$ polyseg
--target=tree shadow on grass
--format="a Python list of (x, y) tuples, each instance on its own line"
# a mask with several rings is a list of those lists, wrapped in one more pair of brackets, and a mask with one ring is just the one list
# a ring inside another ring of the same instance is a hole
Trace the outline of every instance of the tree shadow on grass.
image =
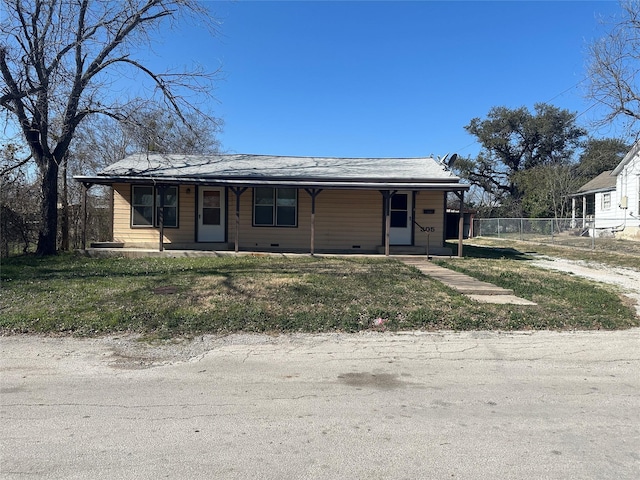
[[(529, 261), (533, 258), (528, 254), (513, 248), (494, 247), (471, 245), (463, 245), (463, 256), (469, 258), (494, 259), (526, 260)], [(458, 243), (447, 242), (447, 246), (453, 250), (455, 256), (457, 253)]]

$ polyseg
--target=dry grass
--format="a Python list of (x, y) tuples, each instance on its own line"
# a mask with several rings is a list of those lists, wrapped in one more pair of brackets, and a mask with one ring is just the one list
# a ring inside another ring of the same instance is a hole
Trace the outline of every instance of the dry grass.
[(509, 306), (478, 303), (423, 275), (416, 269), (389, 259), (287, 257), (96, 259), (68, 256), (46, 258), (20, 257), (7, 260), (2, 266), (0, 300), (0, 333), (37, 332), (85, 335), (131, 331), (164, 337), (202, 333), (251, 332), (296, 332), (357, 331), (370, 329), (409, 330), (529, 329), (602, 328), (626, 328), (638, 324), (638, 319), (627, 305), (610, 289), (574, 278), (529, 267), (525, 256), (506, 249), (485, 249), (478, 258), (451, 259), (446, 265), (513, 290), (517, 295), (536, 301), (538, 306)]

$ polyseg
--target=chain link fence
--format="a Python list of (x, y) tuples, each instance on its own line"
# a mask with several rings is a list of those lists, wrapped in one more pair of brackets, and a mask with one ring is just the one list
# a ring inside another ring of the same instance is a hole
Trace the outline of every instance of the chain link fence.
[(586, 248), (595, 248), (596, 243), (601, 240), (614, 238), (616, 232), (619, 227), (620, 219), (596, 218), (591, 216), (585, 219), (559, 218), (502, 218), (474, 219), (473, 230), (473, 236), (493, 237), (542, 243), (548, 243)]

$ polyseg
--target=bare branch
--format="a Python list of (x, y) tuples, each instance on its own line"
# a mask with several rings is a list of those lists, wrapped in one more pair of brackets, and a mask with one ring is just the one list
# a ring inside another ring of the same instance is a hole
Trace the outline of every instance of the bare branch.
[(31, 154), (28, 157), (6, 167), (1, 170), (0, 171), (0, 177), (3, 177), (9, 173), (25, 165), (30, 162), (33, 158)]
[(640, 2), (636, 0), (628, 0), (621, 3), (622, 10), (619, 19), (610, 19), (608, 25), (609, 31), (601, 38), (593, 42), (589, 47), (589, 60), (588, 64), (589, 82), (587, 96), (598, 104), (604, 107), (604, 115), (596, 124), (603, 125), (625, 118), (630, 122), (629, 127), (634, 130), (640, 119)]

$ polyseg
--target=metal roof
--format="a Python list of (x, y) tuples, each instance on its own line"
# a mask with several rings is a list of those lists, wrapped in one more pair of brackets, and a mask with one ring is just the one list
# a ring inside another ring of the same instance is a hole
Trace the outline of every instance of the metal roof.
[(605, 171), (579, 188), (577, 192), (578, 194), (593, 193), (603, 191), (608, 191), (615, 190), (616, 186), (616, 177), (612, 175), (612, 171)]
[(283, 186), (339, 188), (400, 188), (466, 190), (470, 186), (459, 183), (460, 179), (433, 158), (359, 158), (303, 157), (237, 154), (199, 155), (134, 154), (127, 157), (106, 168), (95, 176), (76, 176), (77, 181), (88, 183), (108, 184), (120, 182), (141, 183), (153, 181), (164, 183), (185, 183), (238, 186)]

